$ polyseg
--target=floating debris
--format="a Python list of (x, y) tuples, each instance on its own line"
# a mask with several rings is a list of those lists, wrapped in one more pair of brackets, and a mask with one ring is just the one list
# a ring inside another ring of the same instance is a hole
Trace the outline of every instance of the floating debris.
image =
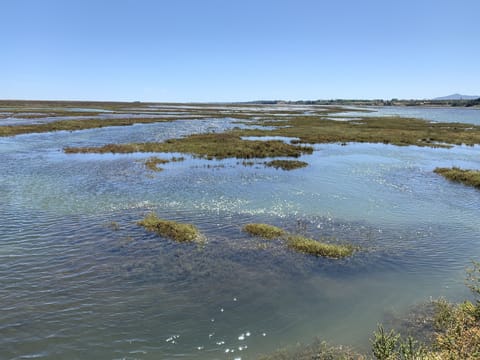
[(197, 350), (203, 350), (204, 348), (204, 346), (199, 346), (198, 345)]
[(225, 341), (218, 341), (217, 340), (216, 345), (224, 345), (225, 343)]
[(238, 340), (242, 341), (245, 340), (245, 334), (241, 334), (238, 338)]

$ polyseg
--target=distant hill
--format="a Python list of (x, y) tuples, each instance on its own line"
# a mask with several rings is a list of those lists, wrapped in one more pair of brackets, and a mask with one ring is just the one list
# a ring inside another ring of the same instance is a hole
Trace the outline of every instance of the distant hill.
[(480, 98), (480, 95), (476, 95), (472, 96), (473, 95), (452, 94), (447, 96), (434, 98), (433, 100), (474, 100)]

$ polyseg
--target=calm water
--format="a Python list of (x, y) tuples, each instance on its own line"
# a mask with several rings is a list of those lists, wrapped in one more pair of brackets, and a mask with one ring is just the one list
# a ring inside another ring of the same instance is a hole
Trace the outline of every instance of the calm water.
[(452, 122), (469, 123), (477, 125), (480, 125), (480, 108), (470, 108), (462, 107), (458, 108), (452, 107), (424, 107), (392, 106), (376, 107), (375, 106), (360, 108), (373, 111), (369, 113), (359, 112), (354, 110), (342, 113), (336, 115), (340, 117), (361, 116), (372, 116), (376, 117), (391, 116), (397, 116), (423, 119), (438, 122)]
[[(450, 150), (363, 144), (317, 145), (314, 154), (301, 158), (311, 164), (306, 168), (289, 172), (264, 167), (261, 162), (245, 168), (235, 160), (210, 161), (187, 158), (184, 162), (168, 163), (160, 174), (147, 171), (141, 162), (152, 154), (110, 155), (66, 155), (61, 151), (64, 146), (89, 146), (115, 142), (161, 140), (200, 132), (223, 131), (238, 125), (228, 119), (218, 120), (189, 120), (167, 123), (0, 138), (1, 179), (0, 184), (0, 359), (44, 358), (53, 359), (99, 358), (106, 359), (255, 359), (257, 355), (297, 342), (309, 342), (315, 337), (367, 349), (369, 335), (387, 312), (404, 313), (414, 303), (442, 295), (456, 301), (469, 295), (463, 285), (464, 271), (471, 259), (480, 259), (480, 191), (451, 183), (431, 172), (436, 166), (457, 166), (480, 169), (479, 147), (456, 147)], [(267, 242), (247, 237), (240, 229), (247, 222), (266, 222), (315, 237), (333, 237), (362, 246), (363, 250), (347, 260), (330, 260), (292, 253), (277, 242)], [(152, 210), (164, 217), (196, 224), (209, 240), (204, 246), (174, 243), (146, 232), (134, 223)]]

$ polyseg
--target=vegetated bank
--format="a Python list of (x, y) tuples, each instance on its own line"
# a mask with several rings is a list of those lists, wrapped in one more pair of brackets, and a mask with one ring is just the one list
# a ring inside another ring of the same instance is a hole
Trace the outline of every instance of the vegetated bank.
[[(177, 139), (170, 139), (164, 142), (110, 144), (100, 147), (69, 147), (63, 150), (67, 153), (121, 153), (144, 152), (174, 152), (187, 153), (196, 156), (209, 159), (242, 158), (246, 159), (284, 156), (293, 157), (311, 153), (313, 149), (309, 144), (358, 142), (391, 144), (402, 146), (412, 145), (427, 147), (441, 147), (446, 148), (462, 144), (471, 145), (480, 144), (480, 127), (469, 124), (449, 123), (432, 123), (427, 121), (416, 119), (388, 117), (382, 118), (364, 118), (360, 120), (342, 121), (337, 121), (315, 116), (303, 117), (294, 116), (286, 118), (282, 122), (267, 120), (259, 121), (254, 124), (272, 127), (274, 129), (237, 129), (222, 133), (196, 134)], [(250, 136), (278, 136), (299, 138), (288, 144), (277, 140), (262, 141), (241, 139)]]
[(190, 154), (201, 158), (212, 159), (238, 158), (245, 159), (275, 157), (298, 157), (304, 154), (311, 154), (314, 149), (310, 146), (288, 144), (279, 140), (262, 141), (258, 140), (245, 140), (234, 133), (229, 132), (227, 133), (197, 134), (183, 138), (166, 140), (165, 142), (132, 143), (128, 144), (110, 144), (100, 147), (68, 147), (64, 149), (65, 153), (123, 153), (146, 152), (170, 152)]
[(456, 167), (450, 168), (435, 168), (434, 172), (441, 175), (447, 179), (452, 181), (457, 182), (480, 189), (480, 170), (473, 170), (463, 169)]
[[(421, 314), (419, 318), (413, 318), (402, 333), (394, 329), (388, 331), (380, 324), (370, 340), (371, 345), (370, 354), (361, 354), (346, 346), (332, 345), (318, 340), (309, 345), (298, 345), (294, 347), (281, 349), (258, 358), (260, 360), (365, 360), (369, 359), (386, 360), (476, 360), (480, 359), (480, 262), (473, 262), (473, 267), (467, 271), (467, 285), (472, 292), (474, 299), (472, 303), (469, 299), (457, 304), (450, 303), (444, 299), (432, 300), (428, 305), (428, 311)], [(420, 334), (425, 340), (412, 336), (413, 330), (420, 321), (424, 334)]]

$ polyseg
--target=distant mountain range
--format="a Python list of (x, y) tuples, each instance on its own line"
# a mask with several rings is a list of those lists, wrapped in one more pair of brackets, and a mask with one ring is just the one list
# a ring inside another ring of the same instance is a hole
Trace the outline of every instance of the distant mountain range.
[(433, 100), (474, 100), (480, 98), (480, 95), (467, 95), (457, 94), (458, 93), (450, 95), (447, 96), (434, 98)]

